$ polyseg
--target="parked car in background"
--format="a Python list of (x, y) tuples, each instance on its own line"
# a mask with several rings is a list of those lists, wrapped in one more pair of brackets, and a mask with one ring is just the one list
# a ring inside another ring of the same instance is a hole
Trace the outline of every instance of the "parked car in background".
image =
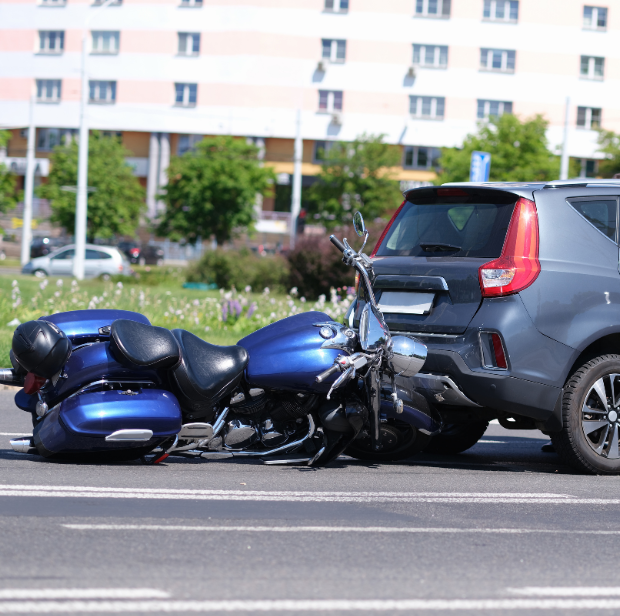
[[(544, 183), (517, 183), (458, 184), (410, 189), (372, 252), (374, 293), (392, 333), (414, 336), (429, 347), (425, 367), (410, 383), (444, 417), (445, 430), (431, 441), (428, 449), (446, 453), (457, 453), (474, 445), (494, 417), (506, 428), (538, 428), (550, 436), (557, 452), (578, 470), (603, 474), (620, 474), (620, 321), (619, 224), (620, 180), (573, 180)], [(348, 318), (358, 323), (364, 301), (362, 290), (354, 312)]]
[(149, 244), (143, 244), (141, 250), (139, 260), (140, 265), (163, 265), (164, 259), (164, 250), (158, 246)]
[[(108, 278), (113, 275), (128, 275), (132, 274), (129, 262), (117, 248), (112, 247), (87, 244), (85, 258), (85, 276), (89, 278), (99, 277)], [(72, 276), (75, 250), (75, 245), (71, 244), (44, 256), (33, 259), (22, 268), (22, 274), (32, 274), (39, 277), (52, 276)]]
[(36, 237), (31, 241), (30, 255), (30, 259), (44, 256), (65, 245), (67, 243), (60, 238), (42, 237)]
[(122, 241), (117, 246), (126, 256), (130, 263), (144, 265), (163, 265), (164, 252), (163, 249), (157, 246), (149, 244), (140, 244), (134, 241)]
[(117, 244), (117, 248), (126, 256), (130, 263), (136, 264), (139, 263), (140, 253), (141, 251), (140, 244), (134, 241), (122, 241)]

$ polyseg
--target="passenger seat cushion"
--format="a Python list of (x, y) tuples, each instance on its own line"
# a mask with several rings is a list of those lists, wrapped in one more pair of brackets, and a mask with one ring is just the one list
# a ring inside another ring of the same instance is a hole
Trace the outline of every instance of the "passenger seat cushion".
[(246, 350), (239, 346), (231, 346), (225, 347), (213, 345), (185, 330), (177, 329), (172, 331), (181, 349), (182, 360), (172, 374), (173, 382), (176, 392), (183, 401), (183, 405), (195, 411), (206, 410), (220, 399), (234, 386), (241, 380), (245, 368), (248, 362), (248, 355)]
[(180, 362), (180, 351), (178, 343), (170, 330), (140, 323), (133, 320), (119, 319), (112, 322), (110, 337), (110, 350), (113, 356), (121, 363), (128, 363), (134, 366), (147, 367), (157, 369), (163, 369), (172, 368)]

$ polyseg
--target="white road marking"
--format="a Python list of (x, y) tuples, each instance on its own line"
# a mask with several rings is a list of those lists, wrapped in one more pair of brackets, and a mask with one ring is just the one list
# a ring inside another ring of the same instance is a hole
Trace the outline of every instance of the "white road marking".
[(608, 596), (620, 596), (620, 587), (526, 587), (522, 588), (507, 588), (509, 592), (516, 594), (532, 596), (571, 597), (585, 597)]
[[(620, 530), (527, 529), (507, 528), (441, 528), (389, 527), (325, 526), (202, 526), (176, 525), (148, 525), (104, 524), (61, 524), (65, 528), (73, 530), (136, 531), (212, 532), (265, 532), (288, 533), (383, 533), (394, 534), (398, 533), (421, 534), (544, 534), (620, 535)], [(529, 594), (521, 589), (511, 589), (512, 593)]]
[(32, 434), (27, 434), (23, 432), (14, 433), (10, 432), (0, 432), (0, 436), (21, 436), (25, 438), (30, 437), (32, 437)]
[(0, 613), (18, 614), (33, 613), (87, 613), (188, 612), (315, 612), (344, 611), (348, 612), (377, 611), (453, 611), (520, 610), (524, 611), (539, 610), (620, 610), (620, 599), (514, 599), (439, 599), (389, 600), (174, 600), (144, 601), (92, 601), (40, 602), (34, 601), (0, 602)]
[(490, 440), (482, 439), (477, 442), (479, 443), (483, 443), (502, 444), (506, 443), (509, 441), (504, 441)]
[(46, 599), (166, 599), (170, 597), (169, 593), (161, 590), (153, 589), (134, 588), (122, 589), (110, 589), (106, 588), (96, 589), (61, 589), (57, 588), (47, 589), (32, 588), (34, 589), (0, 589), (0, 600), (23, 599), (29, 600)]
[(107, 498), (128, 499), (245, 501), (315, 502), (400, 503), (431, 503), (538, 504), (607, 505), (620, 505), (620, 498), (612, 499), (579, 498), (570, 495), (539, 493), (488, 493), (446, 492), (333, 492), (287, 491), (219, 490), (201, 490), (66, 486), (6, 485), (0, 485), (0, 496), (33, 497)]

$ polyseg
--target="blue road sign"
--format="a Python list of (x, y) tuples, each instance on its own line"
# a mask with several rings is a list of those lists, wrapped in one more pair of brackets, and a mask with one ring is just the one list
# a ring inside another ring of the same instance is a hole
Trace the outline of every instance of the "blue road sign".
[(488, 182), (489, 178), (491, 161), (491, 154), (486, 152), (477, 151), (473, 151), (471, 155), (470, 174), (470, 182)]

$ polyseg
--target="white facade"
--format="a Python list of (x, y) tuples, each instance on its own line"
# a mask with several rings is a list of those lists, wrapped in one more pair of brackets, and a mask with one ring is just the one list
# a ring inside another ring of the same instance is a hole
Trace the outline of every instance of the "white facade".
[[(0, 0), (0, 126), (18, 128), (27, 125), (29, 98), (37, 80), (47, 80), (45, 87), (59, 102), (37, 103), (34, 122), (41, 127), (77, 128), (79, 118), (81, 37), (86, 28), (96, 48), (89, 56), (89, 75), (94, 99), (103, 92), (105, 101), (88, 105), (88, 121), (91, 128), (144, 134), (142, 151), (134, 151), (136, 168), (148, 175), (150, 209), (155, 208), (155, 188), (165, 174), (170, 154), (178, 153), (178, 134), (259, 136), (267, 140), (266, 162), (274, 162), (278, 172), (289, 172), (288, 146), (272, 141), (294, 139), (296, 110), (302, 109), (305, 175), (314, 170), (311, 141), (354, 138), (362, 133), (384, 133), (388, 141), (402, 145), (435, 147), (460, 145), (466, 134), (476, 130), (478, 108), (508, 110), (525, 117), (541, 112), (550, 122), (548, 136), (553, 147), (561, 146), (566, 96), (571, 97), (569, 155), (584, 159), (597, 159), (596, 130), (577, 126), (578, 107), (600, 111), (603, 127), (620, 132), (620, 0), (609, 0), (602, 6), (571, 0), (519, 0), (515, 21), (515, 2), (501, 0), (377, 0), (210, 0), (186, 2), (179, 0), (127, 0), (104, 8), (78, 0)], [(428, 179), (428, 173), (403, 173), (401, 179)], [(62, 32), (62, 49), (58, 48), (59, 35), (51, 39), (48, 32)], [(332, 94), (322, 96), (328, 107), (320, 110), (321, 90)], [(346, 40), (346, 53), (342, 59), (342, 42)], [(596, 26), (602, 15), (605, 27)], [(414, 66), (414, 45), (418, 47)]]

